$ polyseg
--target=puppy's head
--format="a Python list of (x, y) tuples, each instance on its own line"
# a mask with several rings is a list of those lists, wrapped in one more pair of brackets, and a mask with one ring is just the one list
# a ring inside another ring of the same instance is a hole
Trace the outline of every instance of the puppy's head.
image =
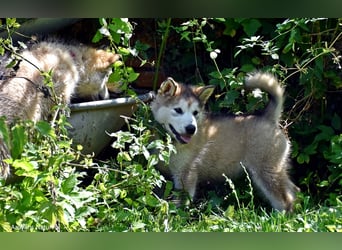
[(156, 120), (163, 125), (167, 132), (175, 138), (179, 143), (186, 144), (191, 142), (192, 136), (196, 135), (198, 128), (198, 122), (202, 119), (204, 105), (214, 90), (214, 86), (192, 87), (178, 83), (170, 77), (162, 83), (158, 91), (156, 98), (151, 105), (152, 112)]
[(77, 93), (79, 97), (90, 97), (94, 100), (101, 99), (109, 99), (109, 94), (108, 89), (106, 85), (108, 78), (112, 71), (112, 64), (121, 58), (119, 55), (114, 53), (99, 49), (100, 50), (89, 48), (83, 56), (84, 61), (85, 65), (85, 70), (83, 78), (78, 87)]

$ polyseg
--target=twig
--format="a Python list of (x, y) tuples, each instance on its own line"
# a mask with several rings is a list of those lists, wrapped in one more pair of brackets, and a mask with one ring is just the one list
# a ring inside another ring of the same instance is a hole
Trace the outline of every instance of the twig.
[(167, 20), (167, 24), (166, 29), (164, 35), (162, 39), (161, 47), (160, 47), (158, 56), (156, 65), (156, 69), (153, 84), (153, 90), (156, 91), (157, 87), (158, 78), (160, 65), (161, 63), (161, 59), (164, 53), (165, 48), (169, 33), (169, 29), (171, 24), (171, 18), (168, 18)]

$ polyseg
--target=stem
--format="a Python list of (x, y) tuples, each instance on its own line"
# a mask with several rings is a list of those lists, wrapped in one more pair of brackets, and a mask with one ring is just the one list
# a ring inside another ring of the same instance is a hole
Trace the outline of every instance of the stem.
[(304, 64), (302, 66), (298, 65), (297, 68), (297, 70), (290, 74), (285, 78), (284, 78), (283, 82), (286, 82), (287, 78), (288, 79), (299, 72), (301, 72), (312, 62), (318, 58), (326, 54), (328, 54), (332, 52), (332, 50), (328, 50), (330, 51), (324, 51), (315, 56), (308, 61)]
[(171, 18), (168, 18), (167, 20), (167, 24), (166, 29), (164, 35), (162, 39), (162, 41), (158, 56), (156, 65), (156, 69), (154, 78), (153, 83), (153, 90), (156, 91), (158, 79), (160, 65), (161, 63), (161, 59), (165, 49), (167, 40), (169, 34), (169, 30), (171, 22)]
[(221, 72), (215, 59), (212, 59), (216, 68), (216, 69), (220, 76), (220, 80), (221, 78), (224, 83), (226, 91), (229, 92), (228, 84), (227, 83), (225, 79), (224, 78), (224, 77)]
[[(1, 47), (2, 45), (5, 49), (6, 50), (18, 57), (30, 64), (34, 67), (41, 73), (43, 73), (43, 71), (37, 66), (25, 58), (20, 54), (16, 52), (12, 47), (11, 49), (11, 46), (7, 46), (5, 43), (1, 42)], [(11, 44), (12, 46), (12, 41), (11, 40)]]

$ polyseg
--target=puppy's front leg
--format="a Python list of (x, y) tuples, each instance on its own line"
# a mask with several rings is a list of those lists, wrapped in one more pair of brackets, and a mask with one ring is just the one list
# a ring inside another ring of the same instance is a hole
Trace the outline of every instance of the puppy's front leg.
[(190, 169), (192, 168), (184, 170), (183, 171), (179, 173), (175, 173), (173, 176), (174, 184), (174, 186), (176, 190), (180, 190), (186, 192), (181, 195), (181, 199), (180, 203), (185, 204), (187, 205), (189, 202), (193, 200), (195, 195), (196, 191), (198, 176), (196, 169)]

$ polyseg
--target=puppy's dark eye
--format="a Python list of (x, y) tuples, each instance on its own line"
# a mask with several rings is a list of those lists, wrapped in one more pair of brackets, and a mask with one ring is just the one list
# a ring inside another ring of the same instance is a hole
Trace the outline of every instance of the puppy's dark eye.
[(174, 109), (176, 113), (181, 114), (183, 114), (183, 110), (180, 108), (176, 108)]
[(193, 114), (195, 116), (199, 115), (198, 114), (198, 111), (194, 111)]

